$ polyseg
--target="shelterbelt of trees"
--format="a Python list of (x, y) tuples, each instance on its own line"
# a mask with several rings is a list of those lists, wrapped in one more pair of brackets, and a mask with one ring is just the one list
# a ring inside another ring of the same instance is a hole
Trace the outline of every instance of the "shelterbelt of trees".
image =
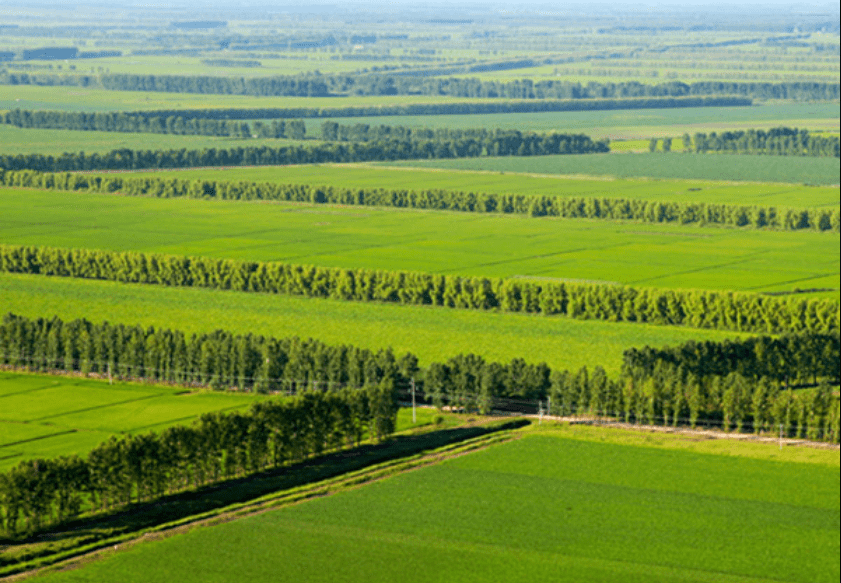
[(153, 501), (167, 495), (246, 476), (306, 459), (343, 446), (358, 445), (364, 436), (370, 435), (382, 440), (392, 433), (396, 424), (397, 402), (390, 384), (382, 383), (361, 389), (326, 392), (309, 391), (293, 398), (255, 403), (248, 413), (207, 413), (191, 425), (170, 427), (159, 434), (152, 432), (110, 439), (98, 445), (83, 458), (76, 455), (23, 462), (0, 476), (0, 532), (10, 537), (20, 532), (33, 533), (44, 527), (59, 525), (79, 515), (83, 508), (92, 514), (118, 510), (135, 501)]
[(0, 156), (0, 169), (13, 170), (29, 169), (49, 172), (83, 170), (126, 170), (133, 169), (273, 165), (356, 162), (391, 160), (453, 158), (488, 156), (519, 156), (600, 153), (609, 151), (608, 141), (594, 141), (586, 135), (551, 133), (546, 134), (524, 133), (513, 129), (484, 137), (464, 137), (459, 139), (405, 140), (394, 139), (372, 142), (331, 143), (272, 147), (242, 147), (223, 149), (145, 151), (126, 149), (114, 150), (106, 154), (65, 153), (58, 157), (36, 154)]
[(768, 130), (752, 129), (745, 131), (729, 131), (718, 133), (695, 133), (691, 144), (696, 152), (713, 152), (778, 155), (821, 156), (840, 157), (839, 136), (826, 136), (810, 134), (809, 130), (783, 127)]
[(533, 281), (518, 279), (467, 277), (416, 272), (333, 268), (240, 260), (81, 249), (0, 245), (0, 272), (35, 274), (137, 283), (296, 295), (357, 301), (372, 301), (469, 309), (561, 315), (579, 319), (595, 319), (754, 332), (838, 332), (841, 320), (838, 301), (830, 298), (808, 299), (703, 290), (666, 290), (605, 284)]
[(631, 220), (655, 223), (710, 224), (791, 230), (841, 231), (841, 208), (792, 209), (772, 206), (656, 201), (633, 199), (589, 197), (571, 197), (462, 192), (436, 189), (419, 191), (337, 187), (312, 185), (286, 185), (265, 182), (186, 180), (171, 178), (102, 176), (68, 173), (42, 173), (34, 171), (4, 171), (0, 168), (0, 185), (48, 190), (106, 193), (163, 198), (179, 197), (250, 201), (259, 200), (443, 210), (467, 212), (513, 214), (570, 218)]
[[(84, 459), (77, 456), (24, 461), (0, 476), (0, 532), (9, 537), (68, 521), (85, 509), (93, 513), (118, 509), (134, 501), (152, 501), (165, 495), (299, 461), (338, 447), (358, 445), (367, 434), (382, 440), (395, 431), (397, 404), (396, 387), (418, 373), (417, 360), (411, 353), (397, 361), (389, 350), (375, 354), (348, 346), (329, 346), (316, 342), (217, 332), (190, 336), (178, 331), (75, 320), (66, 323), (56, 318), (32, 320), (8, 314), (0, 325), (0, 364), (32, 370), (115, 374), (129, 378), (267, 391), (290, 385), (299, 391), (295, 398), (256, 403), (248, 413), (207, 413), (191, 426), (176, 426), (163, 431), (111, 439), (93, 449)], [(839, 400), (826, 381), (838, 378), (838, 367), (831, 371), (812, 365), (828, 355), (838, 363), (838, 336), (806, 334), (778, 340), (762, 337), (748, 346), (743, 342), (704, 345), (715, 368), (697, 374), (689, 368), (660, 360), (652, 367), (629, 365), (619, 379), (609, 379), (602, 367), (570, 373), (516, 359), (509, 364), (490, 363), (475, 355), (460, 355), (442, 363), (431, 363), (426, 370), (421, 394), (435, 405), (488, 413), (500, 398), (548, 399), (548, 413), (562, 415), (605, 415), (643, 423), (692, 426), (711, 421), (728, 431), (751, 427), (756, 433), (782, 428), (784, 435), (839, 442)], [(816, 390), (805, 392), (782, 388), (776, 378), (759, 375), (757, 347), (776, 344), (791, 378), (806, 378), (827, 373)], [(635, 355), (652, 355), (647, 346)]]
[(839, 98), (839, 84), (812, 82), (731, 82), (705, 81), (688, 84), (678, 81), (656, 84), (646, 84), (634, 81), (611, 83), (590, 82), (586, 84), (561, 80), (534, 81), (527, 79), (500, 81), (461, 77), (437, 77), (388, 74), (390, 73), (281, 76), (257, 78), (206, 76), (117, 74), (85, 75), (60, 75), (45, 73), (24, 73), (4, 71), (0, 73), (0, 84), (16, 85), (73, 86), (105, 88), (109, 90), (271, 96), (392, 95), (437, 95), (470, 98), (537, 99), (582, 99), (638, 97), (735, 96), (765, 99), (816, 100), (834, 100)]
[[(249, 120), (285, 120), (299, 118), (360, 117), (414, 115), (449, 115), (562, 111), (583, 111), (625, 109), (733, 106), (752, 106), (752, 99), (733, 97), (680, 97), (676, 98), (652, 98), (524, 101), (497, 103), (470, 103), (409, 104), (318, 108), (231, 108), (160, 110), (126, 112), (76, 112), (14, 109), (0, 116), (0, 122), (22, 128), (61, 129), (88, 131), (163, 133), (187, 135), (248, 136), (253, 132), (264, 137), (293, 137), (300, 127), (294, 126), (287, 128), (283, 125), (266, 126), (256, 121), (252, 129), (246, 124), (237, 124), (231, 122)], [(268, 133), (268, 127), (274, 127), (274, 132)]]

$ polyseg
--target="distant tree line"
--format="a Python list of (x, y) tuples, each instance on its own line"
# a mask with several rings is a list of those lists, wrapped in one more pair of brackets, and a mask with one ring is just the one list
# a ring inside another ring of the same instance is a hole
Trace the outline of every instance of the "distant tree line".
[[(133, 502), (149, 502), (170, 494), (282, 466), (346, 446), (358, 446), (367, 435), (382, 440), (395, 430), (397, 406), (396, 382), (418, 372), (416, 357), (408, 353), (398, 363), (388, 350), (374, 354), (347, 346), (329, 347), (318, 342), (236, 335), (224, 331), (190, 336), (178, 331), (75, 320), (66, 323), (57, 318), (32, 320), (8, 314), (0, 325), (0, 357), (5, 366), (38, 370), (109, 374), (192, 385), (235, 386), (241, 389), (270, 390), (293, 374), (299, 392), (295, 398), (256, 402), (248, 413), (207, 413), (191, 425), (120, 438), (112, 437), (86, 455), (23, 461), (0, 476), (0, 532), (10, 537), (66, 522), (86, 510), (94, 513), (117, 510)], [(488, 412), (501, 400), (514, 399), (546, 399), (546, 412), (557, 415), (610, 416), (636, 423), (695, 426), (712, 422), (726, 430), (764, 432), (838, 443), (839, 433), (839, 400), (824, 378), (813, 391), (782, 390), (777, 380), (761, 375), (757, 347), (778, 344), (795, 357), (784, 363), (788, 376), (804, 378), (816, 374), (812, 361), (839, 362), (837, 335), (788, 336), (781, 342), (768, 337), (730, 344), (706, 343), (701, 351), (715, 367), (709, 370), (659, 357), (649, 347), (626, 355), (625, 371), (618, 379), (610, 379), (601, 366), (572, 373), (515, 359), (507, 365), (486, 361), (477, 355), (458, 355), (443, 363), (431, 363), (424, 373), (423, 393), (434, 405), (458, 410)], [(694, 345), (686, 345), (658, 355), (699, 354)], [(342, 381), (363, 383), (342, 389)]]
[[(654, 97), (648, 98), (573, 100), (562, 100), (442, 103), (410, 103), (390, 105), (323, 107), (176, 109), (124, 112), (98, 112), (94, 113), (51, 111), (42, 112), (25, 110), (8, 118), (23, 127), (49, 127), (75, 129), (94, 129), (100, 131), (141, 131), (132, 129), (119, 130), (107, 129), (116, 127), (133, 128), (166, 126), (171, 117), (173, 121), (180, 117), (185, 125), (190, 120), (264, 120), (308, 118), (399, 116), (404, 115), (457, 115), (499, 113), (524, 113), (550, 111), (591, 111), (621, 109), (655, 109), (689, 107), (748, 106), (753, 103), (751, 99), (739, 97)], [(53, 123), (55, 126), (27, 125), (35, 122), (30, 119), (43, 123)], [(152, 118), (159, 119), (153, 123)]]
[(719, 133), (696, 133), (693, 140), (694, 150), (698, 152), (715, 152), (749, 154), (839, 157), (839, 137), (811, 134), (809, 130), (783, 127), (767, 130), (728, 131)]
[(584, 84), (562, 80), (547, 80), (535, 81), (528, 79), (502, 81), (463, 77), (417, 76), (389, 73), (280, 76), (256, 78), (205, 76), (134, 74), (74, 75), (7, 73), (0, 77), (0, 83), (18, 85), (64, 85), (99, 86), (109, 90), (269, 96), (396, 95), (427, 95), (491, 99), (584, 99), (713, 96), (734, 96), (757, 99), (834, 100), (839, 99), (839, 84), (811, 82), (738, 82), (704, 81), (688, 84), (677, 81), (655, 84), (646, 84), (635, 81)]
[(221, 149), (149, 151), (118, 149), (104, 154), (92, 153), (65, 153), (58, 157), (39, 154), (0, 155), (0, 169), (13, 170), (28, 169), (47, 172), (89, 170), (124, 170), (150, 168), (175, 168), (225, 166), (245, 166), (356, 162), (391, 160), (475, 157), (493, 155), (516, 156), (598, 153), (610, 151), (606, 141), (595, 141), (584, 135), (523, 133), (515, 130), (507, 130), (483, 139), (467, 137), (453, 140), (391, 140), (371, 142), (334, 143), (270, 147), (264, 146)]
[(841, 231), (841, 208), (796, 209), (754, 205), (746, 206), (711, 203), (674, 202), (616, 198), (550, 196), (462, 192), (436, 189), (416, 191), (268, 183), (196, 180), (184, 180), (173, 178), (102, 176), (68, 173), (42, 173), (28, 170), (6, 171), (0, 170), (0, 185), (64, 191), (81, 191), (167, 198), (178, 197), (250, 201), (262, 200), (427, 209), (487, 213), (522, 214), (537, 217), (586, 218), (593, 219), (632, 220), (655, 223), (710, 224), (791, 230), (807, 229), (837, 232)]
[(36, 274), (185, 287), (199, 287), (250, 292), (276, 293), (357, 301), (368, 301), (567, 316), (578, 319), (593, 319), (757, 332), (837, 332), (841, 315), (837, 299), (800, 299), (744, 293), (697, 290), (666, 290), (615, 285), (458, 276), (416, 272), (334, 268), (278, 263), (98, 250), (0, 245), (0, 272)]

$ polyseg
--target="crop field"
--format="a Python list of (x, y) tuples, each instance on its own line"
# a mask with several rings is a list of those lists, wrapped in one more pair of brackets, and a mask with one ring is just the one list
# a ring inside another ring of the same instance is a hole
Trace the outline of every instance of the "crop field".
[(475, 353), (491, 361), (506, 362), (526, 354), (530, 360), (572, 370), (602, 366), (611, 374), (618, 374), (622, 363), (622, 352), (629, 347), (649, 345), (659, 347), (679, 344), (692, 339), (720, 340), (746, 336), (738, 333), (667, 326), (589, 321), (518, 314), (436, 309), (430, 307), (354, 302), (189, 288), (174, 288), (61, 278), (0, 274), (0, 294), (3, 298), (3, 311), (31, 317), (56, 315), (65, 320), (84, 318), (97, 322), (108, 321), (178, 329), (188, 332), (211, 332), (218, 329), (280, 337), (294, 336), (315, 338), (329, 344), (347, 344), (376, 350), (390, 345), (398, 356), (410, 351), (419, 358), (422, 366), (435, 361), (441, 362), (460, 353)]
[(195, 529), (176, 537), (145, 543), (75, 570), (48, 575), (38, 580), (63, 582), (243, 580), (254, 581), (425, 581), (436, 580), (575, 581), (762, 582), (779, 581), (819, 583), (837, 581), (839, 501), (837, 453), (829, 453), (811, 464), (771, 460), (775, 446), (760, 459), (750, 444), (720, 442), (691, 451), (673, 438), (654, 444), (634, 435), (621, 443), (602, 430), (581, 431), (549, 428), (515, 440), (335, 495), (211, 527)]
[(30, 109), (95, 112), (100, 111), (141, 111), (165, 109), (272, 108), (289, 108), (302, 107), (325, 108), (355, 106), (374, 106), (416, 103), (470, 103), (488, 101), (499, 103), (499, 99), (478, 99), (443, 96), (362, 96), (340, 97), (296, 97), (274, 96), (270, 97), (235, 95), (201, 94), (140, 91), (111, 91), (103, 89), (75, 87), (64, 87), (16, 86), (0, 85), (0, 111), (15, 109)]
[(796, 183), (815, 185), (838, 185), (841, 166), (838, 158), (821, 158), (786, 156), (748, 155), (695, 155), (673, 152), (668, 154), (660, 153), (597, 154), (518, 157), (492, 157), (381, 162), (375, 164), (388, 166), (469, 170), (539, 174), (572, 174), (621, 178), (632, 177), (644, 177), (664, 179), (685, 179)]
[(129, 172), (124, 175), (147, 177), (151, 174), (157, 177), (228, 181), (269, 182), (284, 184), (307, 184), (354, 188), (377, 188), (414, 190), (433, 189), (479, 193), (528, 194), (551, 196), (620, 198), (676, 202), (698, 202), (746, 205), (756, 204), (806, 208), (839, 206), (839, 189), (834, 186), (810, 186), (794, 183), (750, 183), (720, 180), (650, 179), (626, 178), (618, 179), (590, 178), (573, 175), (431, 168), (374, 166), (366, 164), (320, 164), (281, 167), (215, 168)]
[(14, 155), (21, 154), (40, 154), (58, 156), (67, 152), (105, 153), (117, 149), (126, 148), (136, 150), (183, 149), (231, 148), (249, 146), (258, 147), (262, 146), (277, 147), (290, 144), (290, 140), (278, 139), (252, 139), (246, 140), (228, 137), (138, 133), (129, 133), (40, 129), (23, 129), (0, 124), (0, 154)]
[[(839, 128), (839, 110), (834, 104), (820, 103), (811, 104), (794, 103), (759, 105), (748, 107), (713, 107), (598, 111), (420, 116), (398, 116), (335, 118), (331, 120), (343, 124), (396, 125), (425, 128), (464, 128), (511, 129), (542, 132), (550, 131), (584, 133), (596, 139), (627, 140), (669, 137), (679, 137), (684, 133), (706, 132), (755, 128), (795, 127), (813, 130), (833, 130), (837, 132)], [(319, 135), (323, 120), (307, 119), (307, 132), (312, 135)]]
[[(159, 431), (171, 426), (188, 424), (208, 412), (246, 411), (255, 401), (271, 397), (261, 395), (192, 389), (115, 381), (111, 384), (106, 380), (79, 377), (71, 378), (29, 373), (0, 372), (0, 472), (26, 459), (78, 454), (82, 455), (111, 436)], [(410, 410), (402, 410), (398, 416), (397, 431), (430, 423), (436, 410), (420, 408), (417, 412), (417, 424), (413, 425)]]
[(0, 471), (27, 458), (77, 454), (83, 454), (112, 435), (163, 429), (172, 425), (188, 423), (205, 412), (240, 410), (246, 409), (256, 398), (250, 395), (187, 390), (179, 388), (119, 382), (113, 384), (100, 380), (0, 372)]
[(837, 233), (767, 231), (754, 229), (706, 228), (596, 220), (562, 219), (366, 207), (346, 208), (318, 205), (146, 198), (84, 193), (63, 193), (5, 188), (0, 199), (0, 223), (6, 244), (16, 244), (152, 252), (354, 268), (401, 270), (494, 277), (529, 277), (608, 282), (654, 287), (772, 291), (837, 287), (840, 259)]

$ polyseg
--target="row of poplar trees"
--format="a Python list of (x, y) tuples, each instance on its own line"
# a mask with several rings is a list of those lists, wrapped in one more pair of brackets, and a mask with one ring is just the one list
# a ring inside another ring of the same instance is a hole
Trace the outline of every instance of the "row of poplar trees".
[(338, 163), (417, 159), (443, 159), (488, 156), (520, 156), (597, 153), (610, 151), (606, 141), (594, 141), (585, 135), (552, 133), (546, 134), (524, 133), (511, 130), (502, 135), (484, 138), (468, 137), (453, 139), (396, 140), (392, 139), (364, 142), (338, 142), (270, 147), (262, 146), (193, 150), (135, 150), (124, 148), (105, 153), (65, 153), (57, 157), (51, 155), (35, 154), (0, 155), (0, 168), (11, 170), (29, 169), (48, 172), (234, 166), (254, 166), (326, 163)]
[(780, 127), (767, 130), (755, 129), (707, 133), (695, 133), (694, 138), (694, 151), (699, 152), (715, 152), (749, 154), (790, 155), (800, 156), (837, 157), (841, 154), (839, 147), (839, 137), (830, 135), (826, 136), (815, 134), (803, 129)]
[(48, 190), (109, 193), (160, 198), (186, 197), (191, 198), (251, 201), (260, 200), (459, 211), (464, 212), (515, 214), (543, 217), (631, 220), (655, 223), (710, 224), (791, 230), (841, 231), (841, 208), (798, 209), (756, 205), (749, 206), (718, 203), (653, 201), (607, 197), (573, 197), (463, 192), (437, 189), (415, 190), (393, 190), (378, 188), (354, 188), (327, 186), (282, 184), (266, 182), (191, 180), (172, 178), (104, 176), (69, 173), (44, 173), (30, 170), (6, 171), (0, 169), (0, 185)]
[[(373, 352), (349, 346), (329, 346), (314, 340), (282, 339), (218, 332), (189, 336), (180, 331), (84, 321), (34, 320), (7, 314), (0, 325), (0, 365), (39, 371), (70, 371), (199, 386), (268, 392), (285, 391), (299, 395), (291, 400), (257, 402), (249, 413), (207, 414), (192, 426), (111, 440), (95, 448), (85, 459), (27, 460), (0, 477), (0, 505), (6, 535), (63, 522), (87, 508), (97, 512), (278, 466), (347, 445), (357, 445), (367, 435), (381, 440), (394, 431), (398, 390), (419, 373), (416, 356), (407, 354), (398, 359), (388, 350)], [(481, 412), (546, 402), (546, 411), (558, 415), (604, 415), (634, 422), (682, 425), (714, 424), (727, 430), (782, 431), (785, 435), (838, 442), (838, 399), (827, 382), (838, 382), (838, 369), (824, 362), (838, 362), (839, 335), (808, 334), (722, 343), (688, 344), (671, 351), (642, 350), (627, 353), (623, 373), (611, 380), (601, 367), (572, 373), (516, 359), (507, 364), (488, 362), (476, 355), (460, 355), (442, 363), (431, 363), (424, 372), (419, 394), (438, 407)], [(785, 385), (770, 375), (772, 353), (789, 372)], [(792, 380), (819, 382), (814, 391), (793, 390)], [(697, 362), (701, 353), (712, 366), (707, 370)]]
[(841, 319), (838, 300), (830, 298), (803, 298), (701, 290), (665, 290), (605, 284), (537, 281), (445, 275), (418, 272), (333, 268), (227, 259), (94, 250), (0, 245), (0, 272), (23, 273), (175, 286), (199, 287), (252, 292), (263, 292), (358, 301), (373, 301), (415, 305), (430, 305), (458, 308), (561, 315), (579, 319), (594, 319), (758, 332), (837, 332)]
[(162, 431), (111, 438), (95, 447), (84, 457), (74, 456), (24, 461), (0, 476), (0, 531), (9, 537), (60, 524), (77, 516), (85, 509), (95, 513), (120, 509), (133, 502), (152, 501), (171, 494), (261, 472), (342, 448), (357, 446), (368, 436), (381, 440), (389, 436), (396, 427), (397, 402), (391, 381), (384, 381), (359, 388), (323, 392), (310, 390), (292, 398), (257, 402), (245, 413), (206, 413), (190, 426), (175, 426)]

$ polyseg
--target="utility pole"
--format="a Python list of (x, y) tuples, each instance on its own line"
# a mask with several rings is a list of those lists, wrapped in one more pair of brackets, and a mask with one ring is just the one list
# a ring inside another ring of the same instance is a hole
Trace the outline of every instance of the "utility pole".
[(542, 400), (538, 399), (539, 407), (538, 413), (539, 421), (539, 425), (541, 425), (542, 424), (543, 408)]
[(413, 377), (411, 380), (412, 406), (412, 420), (413, 424), (416, 424), (416, 411), (415, 388), (415, 382)]
[(109, 385), (112, 385), (113, 383), (112, 375), (111, 370), (111, 365), (112, 364), (108, 363), (108, 373)]

